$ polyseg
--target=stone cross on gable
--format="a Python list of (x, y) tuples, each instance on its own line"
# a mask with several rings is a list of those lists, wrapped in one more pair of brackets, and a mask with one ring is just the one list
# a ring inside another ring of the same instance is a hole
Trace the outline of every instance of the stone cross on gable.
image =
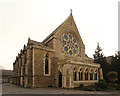
[(70, 10), (72, 14), (72, 9), (70, 9)]

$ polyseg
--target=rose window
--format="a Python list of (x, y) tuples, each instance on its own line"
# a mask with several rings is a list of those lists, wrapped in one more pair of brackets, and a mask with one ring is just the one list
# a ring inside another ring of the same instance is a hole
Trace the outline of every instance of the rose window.
[(63, 51), (67, 54), (73, 55), (77, 55), (78, 54), (79, 46), (78, 48), (78, 43), (75, 37), (73, 36), (75, 35), (69, 34), (64, 34), (62, 37), (62, 41)]

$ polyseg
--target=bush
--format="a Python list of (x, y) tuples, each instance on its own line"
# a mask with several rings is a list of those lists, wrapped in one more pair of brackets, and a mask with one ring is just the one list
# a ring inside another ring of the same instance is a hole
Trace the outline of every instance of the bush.
[(102, 89), (107, 89), (107, 84), (105, 80), (99, 80), (98, 84), (97, 82), (95, 86)]
[(83, 83), (82, 85), (81, 83), (79, 87), (84, 87)]
[(118, 79), (118, 73), (114, 71), (111, 71), (106, 74), (106, 75), (109, 82), (113, 83), (117, 81)]
[(97, 86), (96, 91), (102, 91), (102, 89), (98, 87)]
[(96, 91), (95, 88), (91, 87), (83, 87), (83, 90), (86, 91)]
[(116, 89), (110, 86), (108, 86), (107, 90), (110, 91), (114, 91)]
[(90, 88), (88, 87), (84, 87), (83, 90), (86, 91), (90, 91)]
[(115, 89), (115, 90), (119, 90), (120, 89), (120, 85), (118, 84), (112, 84), (109, 86)]

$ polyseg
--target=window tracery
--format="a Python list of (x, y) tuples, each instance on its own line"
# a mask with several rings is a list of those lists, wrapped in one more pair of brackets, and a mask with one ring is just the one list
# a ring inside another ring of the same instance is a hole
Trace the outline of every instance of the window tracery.
[(91, 69), (90, 72), (90, 80), (93, 80), (93, 69)]
[(88, 80), (88, 67), (85, 71), (85, 80)]
[(79, 75), (79, 81), (82, 81), (83, 79), (83, 74), (82, 70), (83, 72), (82, 68), (80, 68)]
[(98, 76), (97, 72), (97, 68), (94, 73), (94, 80), (97, 80), (97, 74)]
[(73, 73), (74, 77), (74, 81), (77, 81), (77, 73), (75, 68)]
[(78, 55), (79, 52), (77, 51), (79, 51), (78, 42), (76, 38), (73, 34), (69, 33), (65, 33), (64, 35), (63, 33), (62, 40), (62, 47), (64, 48), (62, 48), (65, 53), (71, 55)]

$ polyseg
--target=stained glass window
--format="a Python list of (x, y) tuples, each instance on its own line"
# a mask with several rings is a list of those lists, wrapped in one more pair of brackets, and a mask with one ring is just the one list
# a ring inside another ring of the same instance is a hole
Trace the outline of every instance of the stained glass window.
[(64, 37), (67, 41), (68, 38), (67, 35), (64, 35)]
[(73, 39), (74, 43), (76, 42), (76, 39)]
[(77, 44), (76, 46), (75, 44), (75, 48), (78, 48)]
[(62, 43), (64, 52), (70, 55), (75, 55), (79, 54), (78, 51), (79, 53), (79, 49), (77, 40), (74, 35), (73, 37), (73, 34), (67, 33), (63, 35), (62, 38)]
[(72, 74), (74, 74), (74, 81), (77, 81), (77, 76), (75, 75), (77, 75), (76, 71)]
[(76, 50), (74, 48), (73, 52), (76, 54)]
[(63, 46), (66, 45), (66, 41), (63, 40)]
[(67, 51), (69, 49), (66, 47), (64, 47), (64, 50)]
[(69, 38), (72, 39), (72, 37), (73, 36), (69, 35)]
[(69, 51), (70, 55), (72, 55), (72, 51)]

